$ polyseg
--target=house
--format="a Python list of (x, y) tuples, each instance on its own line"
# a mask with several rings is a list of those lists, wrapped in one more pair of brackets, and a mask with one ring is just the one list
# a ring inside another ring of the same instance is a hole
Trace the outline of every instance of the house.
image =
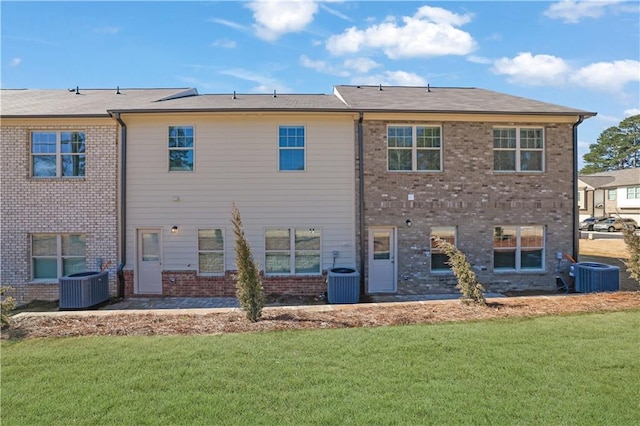
[(41, 90), (2, 90), (2, 283), (13, 287), (19, 302), (58, 298), (57, 278), (75, 271), (109, 266), (111, 294), (131, 296), (234, 296), (234, 237), (229, 218), (232, 203), (241, 210), (245, 235), (261, 268), (266, 293), (321, 294), (326, 290), (326, 271), (335, 266), (355, 266), (360, 272), (363, 292), (411, 294), (452, 292), (456, 283), (443, 255), (431, 245), (431, 236), (443, 237), (460, 247), (491, 291), (554, 288), (556, 255), (576, 252), (575, 151), (577, 126), (592, 113), (474, 88), (335, 86), (333, 94), (203, 95), (193, 89)]
[(631, 168), (597, 173), (589, 175), (580, 175), (578, 182), (578, 200), (580, 220), (590, 217), (603, 217), (620, 216), (624, 218), (633, 218), (640, 224), (640, 168)]
[(361, 201), (358, 228), (359, 249), (368, 293), (422, 294), (455, 292), (455, 282), (444, 255), (431, 244), (430, 237), (437, 236), (452, 242), (465, 253), (482, 283), (492, 291), (554, 289), (557, 257), (567, 253), (577, 257), (577, 213), (574, 207), (577, 126), (592, 113), (475, 88), (395, 87), (371, 86), (336, 86), (336, 94), (351, 108), (360, 112), (359, 131), (360, 166), (357, 197)]

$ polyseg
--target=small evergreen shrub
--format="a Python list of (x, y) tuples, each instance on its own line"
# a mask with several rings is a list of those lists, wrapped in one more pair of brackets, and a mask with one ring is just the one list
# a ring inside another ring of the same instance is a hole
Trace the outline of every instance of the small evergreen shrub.
[(253, 322), (257, 322), (261, 317), (265, 302), (264, 289), (260, 277), (258, 264), (254, 261), (251, 249), (244, 235), (243, 226), (239, 209), (233, 203), (232, 210), (232, 218), (233, 230), (236, 238), (235, 249), (237, 271), (236, 280), (236, 293), (241, 309), (245, 311), (247, 319)]
[(451, 266), (453, 273), (457, 279), (457, 283), (456, 287), (460, 290), (463, 296), (462, 301), (466, 303), (472, 303), (476, 305), (486, 305), (486, 300), (483, 293), (484, 289), (482, 285), (478, 282), (477, 277), (471, 266), (467, 260), (465, 255), (456, 247), (452, 244), (444, 240), (437, 237), (433, 237), (436, 246), (446, 254), (449, 258), (448, 263)]
[(1, 286), (0, 289), (0, 323), (2, 327), (3, 327), (9, 324), (9, 314), (15, 307), (15, 299), (10, 296), (6, 296), (6, 293), (12, 289), (11, 287)]
[(624, 240), (630, 256), (625, 262), (626, 267), (627, 265), (627, 271), (632, 279), (636, 280), (640, 285), (640, 236), (637, 235), (634, 228), (625, 226), (623, 229)]

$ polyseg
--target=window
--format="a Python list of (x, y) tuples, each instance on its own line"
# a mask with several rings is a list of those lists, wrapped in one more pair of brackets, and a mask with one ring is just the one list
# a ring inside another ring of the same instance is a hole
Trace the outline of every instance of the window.
[(609, 189), (608, 192), (608, 200), (612, 201), (616, 200), (617, 190), (615, 189)]
[(31, 236), (32, 250), (32, 279), (57, 279), (61, 277), (86, 270), (86, 236), (82, 234), (35, 234)]
[(543, 128), (494, 128), (493, 133), (494, 163), (494, 171), (543, 171), (543, 155), (544, 151), (543, 132)]
[(31, 133), (32, 176), (37, 177), (81, 177), (85, 176), (85, 154), (86, 142), (85, 133), (81, 132), (71, 132), (40, 131)]
[(168, 130), (169, 165), (169, 171), (194, 171), (194, 128), (191, 126), (170, 126)]
[(451, 272), (450, 266), (448, 263), (449, 258), (442, 250), (437, 247), (433, 239), (435, 236), (456, 246), (456, 227), (431, 227), (431, 272)]
[(224, 251), (224, 233), (222, 229), (198, 229), (198, 274), (225, 274)]
[(389, 126), (387, 130), (388, 158), (388, 171), (442, 171), (442, 158), (441, 151), (442, 147), (440, 127), (411, 126)]
[(640, 186), (635, 186), (637, 187), (627, 187), (627, 199), (640, 199)]
[(498, 271), (503, 270), (519, 271), (534, 270), (542, 270), (544, 263), (544, 231), (542, 226), (504, 226), (504, 227), (494, 227), (494, 270)]
[(308, 229), (267, 229), (265, 232), (265, 272), (268, 274), (321, 274), (320, 246), (320, 232), (312, 228)]
[(279, 171), (305, 171), (305, 128), (302, 126), (279, 126)]

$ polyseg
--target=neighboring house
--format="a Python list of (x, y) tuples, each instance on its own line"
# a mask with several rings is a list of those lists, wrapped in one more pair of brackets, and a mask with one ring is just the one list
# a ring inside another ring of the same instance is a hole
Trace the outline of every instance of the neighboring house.
[(574, 207), (576, 127), (585, 118), (596, 114), (475, 88), (420, 88), (369, 86), (336, 86), (335, 91), (351, 108), (362, 113), (361, 127), (362, 171), (358, 188), (364, 194), (358, 240), (363, 248), (361, 262), (367, 283), (367, 292), (414, 294), (455, 292), (455, 282), (444, 255), (431, 245), (430, 237), (437, 236), (451, 241), (464, 252), (482, 282), (494, 291), (554, 289), (558, 253), (577, 255), (577, 219)]
[(438, 293), (454, 291), (455, 283), (444, 255), (431, 246), (432, 235), (447, 239), (462, 249), (489, 290), (527, 290), (555, 288), (556, 253), (576, 253), (575, 164), (576, 128), (582, 120), (596, 114), (479, 89), (363, 86), (335, 86), (333, 95), (199, 95), (195, 89), (142, 89), (62, 91), (2, 90), (2, 284), (13, 286), (20, 303), (34, 299), (57, 299), (57, 278), (82, 269), (95, 270), (110, 261), (111, 293), (130, 296), (235, 296), (234, 237), (229, 215), (234, 202), (242, 214), (244, 231), (262, 271), (266, 293), (321, 294), (326, 290), (326, 271), (334, 266), (356, 266), (361, 272), (363, 292), (372, 293)]
[(579, 204), (580, 220), (589, 217), (606, 217), (617, 216), (634, 219), (640, 224), (640, 168), (633, 168), (597, 173), (590, 175), (580, 175), (578, 182), (578, 199), (583, 201)]

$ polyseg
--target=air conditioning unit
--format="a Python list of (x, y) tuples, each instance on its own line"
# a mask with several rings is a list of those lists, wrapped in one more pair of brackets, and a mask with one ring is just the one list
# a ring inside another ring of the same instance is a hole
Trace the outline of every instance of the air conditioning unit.
[(619, 291), (619, 267), (600, 263), (588, 262), (579, 262), (575, 264), (574, 272), (575, 274), (575, 292), (584, 293), (614, 291)]
[(341, 267), (329, 269), (327, 281), (328, 286), (327, 291), (327, 299), (329, 303), (343, 304), (358, 303), (359, 301), (360, 290), (359, 275), (355, 268), (348, 268)]
[(88, 308), (106, 301), (109, 299), (109, 283), (107, 271), (99, 272), (88, 271), (65, 276), (59, 279), (59, 309), (81, 309)]

